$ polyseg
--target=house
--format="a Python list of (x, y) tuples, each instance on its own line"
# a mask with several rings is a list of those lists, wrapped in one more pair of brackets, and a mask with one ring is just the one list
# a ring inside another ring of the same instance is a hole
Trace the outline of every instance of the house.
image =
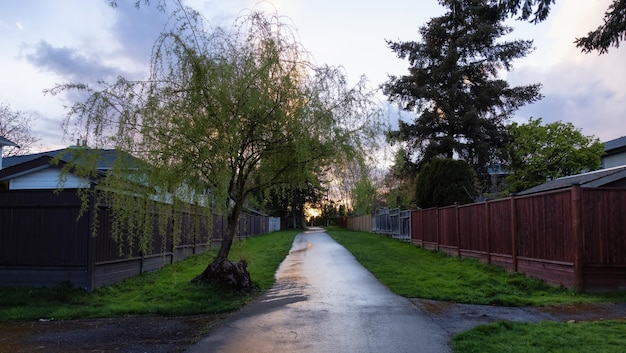
[[(0, 182), (7, 187), (0, 188), (0, 285), (52, 286), (64, 282), (90, 291), (98, 287), (115, 283), (132, 276), (151, 271), (194, 254), (203, 252), (212, 245), (219, 244), (225, 231), (225, 220), (223, 215), (206, 215), (202, 212), (182, 211), (181, 217), (175, 219), (168, 213), (153, 212), (154, 224), (166, 224), (165, 234), (156, 226), (147, 251), (125, 242), (115, 242), (112, 237), (113, 214), (110, 208), (101, 204), (96, 211), (95, 204), (91, 200), (85, 213), (78, 189), (90, 187), (112, 170), (116, 158), (131, 156), (115, 150), (85, 150), (99, 157), (94, 160), (98, 172), (94, 179), (87, 179), (70, 172), (64, 179), (63, 190), (59, 191), (59, 182), (63, 166), (80, 155), (72, 152), (82, 146), (27, 155), (7, 157), (3, 160), (4, 168), (0, 170)], [(270, 217), (247, 214), (243, 214), (240, 220), (240, 230), (244, 236), (268, 233)], [(173, 241), (175, 233), (178, 238)]]
[[(4, 158), (1, 163), (3, 167), (0, 171), (0, 181), (7, 184), (9, 190), (56, 189), (60, 186), (65, 188), (72, 189), (83, 187), (88, 187), (91, 181), (80, 178), (70, 173), (64, 179), (62, 185), (60, 184), (61, 176), (61, 170), (64, 165), (71, 162), (75, 157), (73, 150), (80, 147), (69, 147), (69, 148), (43, 152), (27, 155), (19, 155)], [(120, 152), (112, 149), (102, 149), (93, 151), (98, 154), (97, 165), (97, 170), (104, 175), (107, 171), (111, 169)], [(57, 165), (52, 162), (58, 160)]]
[(605, 153), (602, 158), (602, 168), (609, 168), (622, 165), (626, 165), (626, 136), (624, 136), (619, 138), (605, 142)]
[(545, 183), (517, 193), (517, 195), (524, 195), (557, 190), (569, 188), (573, 185), (578, 185), (589, 188), (602, 187), (609, 187), (626, 188), (626, 165), (622, 165), (620, 166), (569, 176), (558, 178)]

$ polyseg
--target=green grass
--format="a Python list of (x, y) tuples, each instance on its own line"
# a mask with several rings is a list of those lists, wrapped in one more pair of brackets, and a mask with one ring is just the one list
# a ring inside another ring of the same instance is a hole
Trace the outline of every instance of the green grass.
[(594, 322), (560, 323), (547, 321), (535, 324), (523, 323), (499, 322), (481, 326), (459, 334), (453, 338), (451, 345), (454, 352), (459, 353), (479, 352), (484, 353), (501, 353), (505, 352), (514, 353), (552, 352), (557, 353), (561, 352), (596, 353), (619, 353), (624, 352), (626, 345), (626, 321), (600, 321)]
[(192, 279), (203, 271), (215, 255), (215, 251), (210, 251), (167, 266), (157, 271), (130, 278), (115, 285), (99, 288), (90, 293), (65, 285), (48, 288), (0, 287), (0, 321), (47, 319), (63, 319), (105, 317), (116, 317), (138, 315), (184, 315), (226, 312), (240, 308), (274, 283), (274, 274), (280, 263), (288, 253), (295, 236), (299, 231), (291, 230), (252, 237), (235, 243), (231, 252), (231, 259), (236, 260), (245, 259), (248, 263), (248, 267), (255, 290), (251, 295), (191, 283)]
[(619, 292), (600, 294), (582, 294), (568, 289), (550, 286), (539, 280), (507, 272), (499, 267), (482, 263), (476, 260), (449, 256), (443, 253), (427, 250), (390, 238), (370, 233), (349, 231), (338, 228), (330, 228), (326, 231), (353, 254), (358, 261), (394, 292), (402, 296), (464, 303), (515, 306), (539, 306), (570, 303), (620, 301), (626, 301), (626, 292)]

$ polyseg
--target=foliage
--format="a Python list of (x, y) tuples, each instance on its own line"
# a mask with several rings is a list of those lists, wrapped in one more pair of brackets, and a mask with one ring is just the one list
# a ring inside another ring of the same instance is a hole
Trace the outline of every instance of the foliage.
[(33, 122), (33, 116), (18, 110), (13, 110), (9, 104), (4, 103), (0, 103), (0, 136), (5, 138), (18, 145), (20, 147), (5, 147), (3, 150), (3, 155), (6, 156), (29, 154), (31, 150), (40, 139), (33, 135), (30, 128)]
[[(103, 83), (103, 89), (96, 89), (85, 84), (64, 84), (50, 91), (56, 93), (77, 89), (89, 98), (74, 104), (67, 117), (66, 132), (73, 123), (88, 135), (92, 147), (112, 146), (144, 161), (149, 167), (138, 170), (131, 180), (141, 185), (128, 193), (167, 202), (175, 198), (187, 203), (213, 207), (227, 215), (227, 231), (214, 264), (227, 259), (241, 212), (252, 196), (277, 185), (302, 186), (315, 172), (339, 159), (353, 155), (371, 121), (377, 119), (363, 81), (350, 88), (342, 71), (337, 68), (311, 65), (305, 50), (295, 41), (293, 31), (280, 21), (279, 16), (253, 13), (238, 19), (231, 30), (209, 28), (197, 12), (179, 4), (173, 13), (171, 22), (156, 41), (152, 55), (150, 76), (144, 80), (132, 81), (122, 78), (111, 84)], [(117, 191), (129, 186), (129, 165), (117, 160), (116, 167), (106, 178), (107, 189)], [(130, 201), (116, 191), (108, 199), (114, 208), (122, 209)], [(151, 237), (148, 225), (137, 229)], [(93, 176), (93, 168), (83, 172)]]
[[(575, 39), (576, 46), (586, 53), (596, 50), (601, 54), (605, 54), (611, 46), (618, 48), (621, 41), (626, 40), (626, 0), (613, 0), (604, 15), (603, 22), (596, 30), (588, 32), (587, 36)], [(500, 4), (506, 12), (512, 15), (520, 14), (519, 20), (529, 20), (533, 23), (541, 22), (547, 18), (551, 7), (555, 0), (494, 0), (491, 2)]]
[[(224, 312), (237, 309), (253, 298), (240, 292), (233, 292), (211, 287), (191, 284), (191, 279), (206, 266), (206, 263), (216, 256), (216, 251), (212, 250), (164, 267), (160, 270), (133, 277), (112, 286), (98, 288), (92, 294), (65, 284), (50, 288), (8, 287), (0, 287), (0, 321), (33, 320), (42, 318), (69, 319), (95, 317), (122, 317), (132, 315), (189, 315)], [(289, 251), (297, 231), (291, 230), (256, 236), (235, 243), (231, 256), (238, 259), (246, 259), (253, 283), (257, 289), (257, 294), (270, 288), (275, 280), (274, 274), (280, 264)]]
[(456, 353), (482, 352), (486, 353), (507, 352), (513, 353), (554, 352), (594, 353), (598, 352), (613, 353), (623, 352), (626, 342), (626, 321), (598, 321), (570, 323), (546, 321), (538, 323), (528, 323), (500, 322), (480, 326), (454, 336), (451, 343), (452, 349)]
[(311, 223), (316, 226), (333, 226), (337, 225), (338, 219), (344, 218), (347, 214), (347, 210), (343, 204), (339, 204), (332, 200), (326, 199), (321, 201), (319, 205), (320, 215), (311, 219)]
[(418, 153), (420, 165), (436, 157), (451, 158), (457, 157), (467, 161), (480, 177), (484, 175), (488, 167), (496, 157), (496, 153), (507, 141), (505, 123), (518, 108), (541, 98), (539, 84), (511, 87), (505, 80), (498, 78), (501, 69), (510, 70), (512, 60), (523, 57), (532, 50), (532, 41), (518, 40), (501, 42), (497, 40), (513, 30), (503, 24), (505, 15), (498, 6), (490, 6), (487, 0), (439, 0), (441, 4), (449, 9), (446, 14), (432, 19), (420, 29), (422, 41), (388, 42), (390, 48), (400, 57), (409, 61), (409, 74), (400, 77), (392, 76), (383, 89), (389, 100), (400, 104), (403, 109), (417, 112), (417, 117), (413, 123), (400, 122), (400, 129), (391, 136), (407, 143), (410, 153)]
[(387, 191), (385, 195), (386, 201), (386, 206), (391, 209), (397, 208), (408, 209), (412, 209), (416, 207), (415, 200), (415, 180), (417, 173), (417, 165), (410, 160), (409, 152), (403, 148), (399, 148), (396, 152), (393, 164), (385, 177), (384, 182)]
[(539, 280), (507, 272), (499, 267), (482, 263), (476, 260), (449, 256), (443, 253), (431, 251), (384, 236), (363, 232), (349, 231), (338, 228), (329, 228), (327, 233), (350, 251), (361, 264), (395, 293), (405, 297), (431, 299), (462, 303), (515, 306), (535, 305), (539, 306), (570, 303), (626, 301), (626, 292), (598, 293), (581, 294), (563, 288), (550, 286)]
[(508, 168), (510, 173), (506, 179), (510, 192), (518, 192), (560, 177), (578, 174), (587, 171), (598, 169), (601, 163), (601, 157), (604, 152), (604, 145), (595, 136), (586, 136), (571, 123), (564, 123), (560, 121), (550, 123), (543, 125), (541, 118), (535, 119), (531, 118), (527, 124), (520, 124), (514, 123), (510, 125), (509, 130), (512, 137), (512, 142), (506, 146), (509, 161)]
[(316, 204), (323, 198), (323, 190), (317, 180), (317, 185), (312, 182), (307, 182), (302, 186), (277, 185), (267, 190), (262, 194), (265, 212), (269, 215), (275, 217), (279, 217), (284, 220), (287, 226), (294, 229), (301, 229), (305, 227), (305, 217), (304, 213), (306, 204)]
[(353, 200), (352, 201), (352, 211), (353, 215), (361, 215), (370, 214), (374, 211), (375, 203), (376, 198), (378, 194), (376, 185), (372, 181), (371, 179), (366, 176), (362, 176), (356, 183), (352, 191)]
[(575, 42), (577, 47), (581, 48), (582, 52), (588, 53), (595, 50), (600, 54), (604, 54), (608, 52), (608, 48), (612, 46), (618, 48), (621, 41), (626, 40), (626, 0), (614, 0), (605, 13), (604, 18), (604, 23), (594, 30), (589, 32), (586, 37), (576, 38)]
[(465, 161), (448, 159), (443, 159), (435, 158), (422, 167), (418, 176), (416, 186), (416, 201), (418, 206), (422, 208), (439, 207), (451, 205), (455, 203), (465, 204), (473, 202), (476, 195), (475, 184), (475, 178), (472, 169)]

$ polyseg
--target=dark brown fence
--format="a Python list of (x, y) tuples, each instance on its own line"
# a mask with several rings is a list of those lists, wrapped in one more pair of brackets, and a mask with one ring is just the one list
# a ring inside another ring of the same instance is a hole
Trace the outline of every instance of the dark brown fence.
[[(112, 214), (106, 207), (98, 211), (96, 224), (91, 213), (78, 217), (81, 205), (75, 190), (65, 190), (57, 194), (49, 190), (0, 191), (0, 285), (18, 284), (51, 286), (66, 281), (89, 290), (104, 285), (115, 283), (131, 276), (154, 270), (197, 253), (204, 252), (210, 245), (219, 245), (226, 230), (225, 217), (214, 214), (211, 221), (212, 230), (209, 235), (209, 222), (203, 214), (186, 211), (178, 225), (168, 217), (165, 235), (159, 231), (159, 218), (164, 216), (154, 212), (153, 236), (146, 251), (141, 251), (138, 245), (114, 241), (111, 236)], [(238, 237), (242, 238), (268, 232), (270, 217), (245, 213), (240, 218)], [(179, 227), (178, 237), (173, 241), (174, 227)], [(98, 236), (93, 238), (91, 230), (96, 225)]]
[(412, 243), (428, 248), (440, 250), (452, 255), (477, 258), (482, 261), (496, 264), (512, 271), (519, 272), (543, 279), (551, 283), (581, 290), (613, 290), (626, 288), (626, 189), (584, 188), (574, 186), (565, 190), (453, 207), (411, 211)]

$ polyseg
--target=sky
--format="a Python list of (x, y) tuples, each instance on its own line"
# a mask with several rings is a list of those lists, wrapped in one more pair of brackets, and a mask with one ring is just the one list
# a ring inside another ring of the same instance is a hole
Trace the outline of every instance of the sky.
[[(67, 109), (76, 97), (69, 95), (44, 95), (43, 91), (61, 83), (78, 82), (112, 81), (119, 76), (140, 80), (146, 76), (152, 45), (168, 18), (151, 6), (134, 7), (135, 0), (118, 0), (118, 8), (108, 7), (108, 0), (22, 0), (18, 1), (3, 1), (0, 6), (0, 102), (34, 117), (32, 133), (41, 140), (33, 152), (61, 148), (75, 143), (74, 137), (64, 134), (62, 126)], [(509, 39), (533, 39), (536, 50), (526, 57), (513, 62), (513, 71), (501, 73), (511, 86), (542, 83), (543, 100), (518, 110), (513, 120), (524, 124), (529, 117), (542, 118), (544, 122), (560, 121), (572, 123), (586, 135), (594, 135), (604, 142), (626, 135), (626, 44), (601, 56), (596, 53), (584, 54), (573, 44), (574, 39), (597, 27), (611, 0), (589, 0), (575, 3), (560, 0), (554, 5), (548, 20), (537, 25), (512, 20), (508, 23), (515, 28)], [(397, 58), (385, 42), (419, 40), (419, 28), (432, 18), (443, 15), (446, 10), (435, 0), (391, 0), (381, 1), (359, 0), (275, 0), (260, 2), (253, 0), (182, 0), (188, 5), (201, 12), (211, 25), (229, 27), (236, 17), (250, 10), (276, 12), (294, 28), (301, 44), (312, 54), (315, 63), (343, 67), (350, 81), (355, 82), (364, 74), (374, 89), (388, 80), (389, 75), (407, 74), (408, 62)], [(391, 125), (397, 124), (398, 114), (390, 107), (389, 121)], [(381, 104), (386, 104), (385, 97), (379, 94)], [(404, 119), (411, 119), (411, 115), (403, 114)]]

